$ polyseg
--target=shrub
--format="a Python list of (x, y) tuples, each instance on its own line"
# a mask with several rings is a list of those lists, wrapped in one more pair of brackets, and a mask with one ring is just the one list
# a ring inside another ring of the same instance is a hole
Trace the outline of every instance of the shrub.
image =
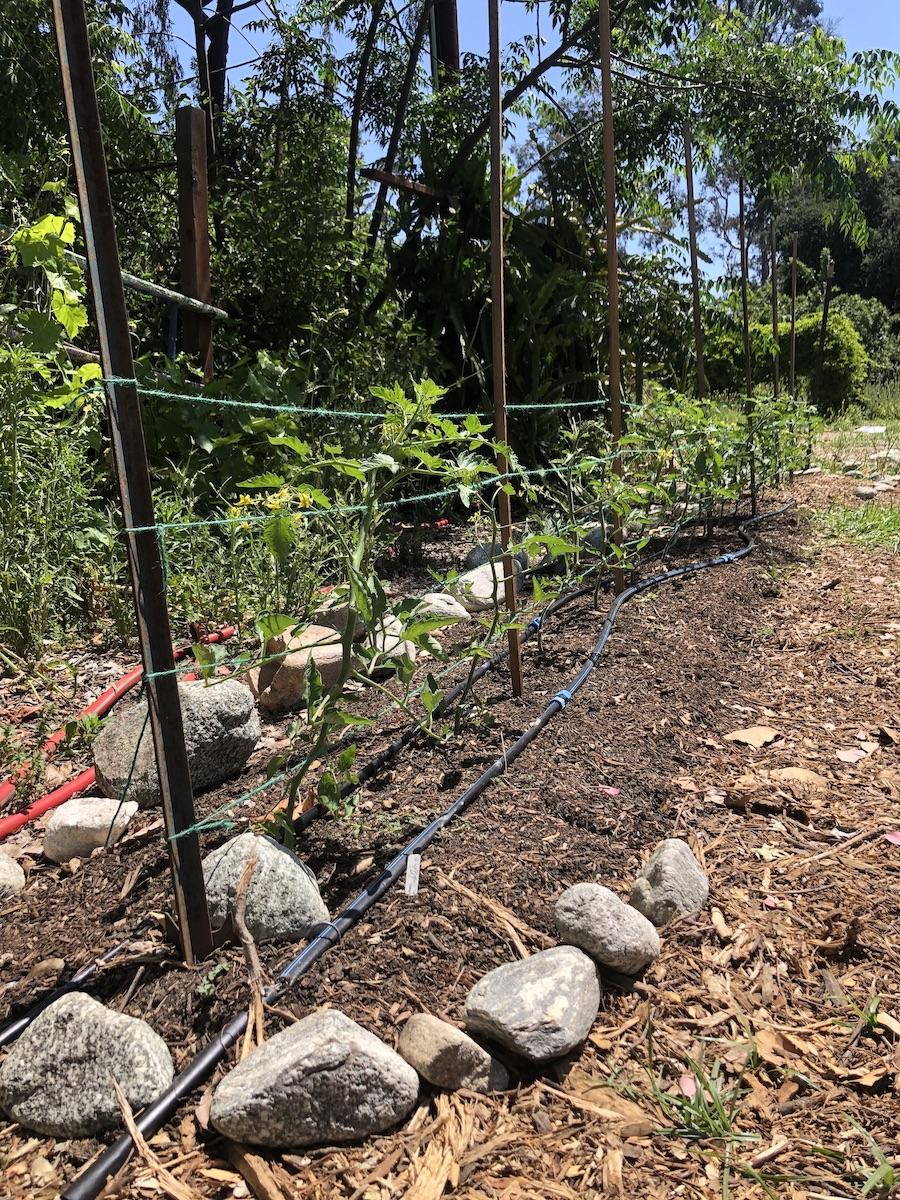
[[(841, 312), (830, 311), (825, 341), (821, 380), (817, 380), (821, 319), (821, 311), (801, 318), (796, 322), (796, 370), (800, 385), (823, 412), (831, 412), (862, 400), (868, 372), (869, 359), (853, 322)], [(715, 391), (740, 392), (744, 387), (743, 340), (739, 328), (715, 326), (706, 335), (705, 362), (709, 386)], [(751, 324), (750, 330), (753, 384), (759, 384), (770, 380), (774, 344), (771, 327), (761, 324)], [(786, 379), (790, 348), (790, 324), (784, 321), (779, 328), (782, 379)]]

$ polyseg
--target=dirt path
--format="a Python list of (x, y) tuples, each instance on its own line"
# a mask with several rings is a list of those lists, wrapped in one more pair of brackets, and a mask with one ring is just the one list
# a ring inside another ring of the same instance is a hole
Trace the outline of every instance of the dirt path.
[[(900, 571), (895, 557), (822, 540), (803, 518), (778, 521), (752, 559), (640, 600), (626, 609), (608, 654), (574, 705), (425, 857), (419, 896), (393, 895), (299, 987), (293, 1015), (332, 1003), (393, 1044), (406, 1017), (422, 1008), (459, 1021), (465, 993), (485, 970), (549, 943), (555, 897), (570, 883), (595, 878), (625, 895), (642, 856), (664, 835), (687, 836), (710, 871), (710, 908), (664, 930), (662, 957), (627, 994), (610, 985), (584, 1053), (493, 1098), (423, 1094), (421, 1106), (400, 1132), (353, 1147), (255, 1160), (255, 1172), (204, 1130), (199, 1096), (152, 1144), (189, 1196), (224, 1197), (256, 1196), (431, 1199), (447, 1194), (472, 1197), (858, 1196), (881, 1163), (872, 1138), (891, 1160), (897, 1152), (900, 1009), (898, 971), (900, 783), (897, 639), (900, 634)], [(401, 840), (409, 822), (450, 800), (529, 719), (585, 656), (598, 620), (585, 604), (529, 654), (529, 704), (505, 703), (499, 676), (481, 692), (496, 725), (467, 731), (451, 751), (439, 747), (410, 753), (368, 794), (354, 824), (317, 823), (305, 849), (332, 908), (359, 887)], [(246, 994), (244, 971), (235, 957), (222, 956), (229, 969), (209, 1000), (198, 1000), (198, 976), (156, 965), (142, 972), (126, 1010), (157, 1025), (182, 1063)], [(1, 1133), (0, 1194), (50, 1197), (97, 1144), (57, 1144), (11, 1127)], [(111, 1195), (177, 1194), (152, 1165), (129, 1166)], [(798, 495), (818, 501), (824, 483), (814, 476), (797, 482)], [(753, 727), (767, 727), (759, 749), (728, 736)], [(897, 1160), (882, 1167), (882, 1184), (900, 1172)], [(127, 988), (135, 965), (107, 984)], [(270, 969), (287, 956), (284, 949), (264, 955)], [(272, 1033), (287, 1015), (269, 1017)]]

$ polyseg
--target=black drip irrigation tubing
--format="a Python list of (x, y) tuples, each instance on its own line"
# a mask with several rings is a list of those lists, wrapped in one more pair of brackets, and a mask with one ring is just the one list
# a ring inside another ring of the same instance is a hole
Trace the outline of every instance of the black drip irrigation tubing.
[[(751, 554), (756, 544), (746, 531), (752, 525), (782, 514), (793, 505), (788, 504), (777, 510), (752, 517), (736, 529), (744, 544), (741, 548), (707, 560), (695, 562), (650, 576), (628, 587), (615, 598), (594, 647), (578, 674), (550, 700), (533, 724), (458, 797), (411, 840), (384, 869), (379, 877), (358, 894), (335, 919), (321, 926), (304, 948), (282, 969), (274, 983), (262, 993), (265, 1005), (276, 1005), (290, 989), (331, 948), (341, 940), (404, 874), (409, 857), (425, 850), (436, 836), (486, 790), (493, 780), (504, 773), (556, 715), (563, 712), (596, 667), (624, 605), (642, 593), (708, 569), (732, 564)], [(136, 1118), (136, 1127), (145, 1138), (153, 1135), (173, 1116), (182, 1100), (206, 1081), (245, 1032), (248, 1021), (248, 1011), (238, 1012), (223, 1026), (216, 1038), (197, 1054), (170, 1086)], [(121, 1169), (135, 1147), (130, 1133), (122, 1135), (62, 1191), (60, 1200), (96, 1200), (109, 1177)], [(556, 605), (574, 598), (574, 593), (557, 601)]]

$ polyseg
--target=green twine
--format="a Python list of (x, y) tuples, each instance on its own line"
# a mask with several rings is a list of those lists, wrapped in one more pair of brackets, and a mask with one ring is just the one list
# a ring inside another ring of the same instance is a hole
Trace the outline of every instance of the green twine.
[[(347, 410), (283, 403), (274, 403), (203, 394), (189, 394), (177, 393), (155, 388), (146, 387), (135, 378), (111, 376), (105, 378), (102, 383), (134, 387), (141, 395), (170, 401), (182, 401), (195, 404), (203, 404), (215, 407), (309, 416), (341, 418), (351, 420), (385, 421), (385, 414), (359, 410)], [(469, 413), (437, 413), (437, 417), (449, 419), (465, 419)]]
[[(201, 520), (162, 522), (144, 526), (126, 526), (123, 532), (133, 534), (159, 530), (230, 526), (268, 522), (280, 515), (290, 515), (294, 517), (308, 519), (320, 516), (331, 516), (357, 514), (367, 511), (369, 506), (364, 504), (354, 504), (315, 509), (281, 509), (266, 513), (243, 513), (237, 516), (212, 518)], [(503, 482), (539, 476), (572, 474), (585, 471), (585, 460), (565, 466), (528, 469), (491, 475), (487, 478), (431, 492), (384, 502), (379, 506), (382, 511), (392, 510), (417, 504), (459, 496), (460, 490), (481, 491)], [(587, 462), (593, 465), (602, 465), (613, 460), (614, 455), (607, 458), (592, 456)]]
[[(162, 389), (146, 387), (135, 378), (112, 376), (104, 379), (102, 383), (135, 387), (141, 395), (166, 400), (208, 405), (214, 407), (267, 412), (275, 414), (290, 414), (350, 420), (385, 421), (385, 414), (361, 410), (348, 410), (283, 403), (274, 403), (256, 400), (246, 400), (200, 393), (191, 394), (172, 392)], [(560, 410), (606, 407), (607, 402), (604, 398), (593, 401), (573, 402), (511, 403), (506, 406), (508, 411)], [(471, 415), (480, 415), (469, 412), (437, 412), (436, 417), (453, 420), (464, 420)]]

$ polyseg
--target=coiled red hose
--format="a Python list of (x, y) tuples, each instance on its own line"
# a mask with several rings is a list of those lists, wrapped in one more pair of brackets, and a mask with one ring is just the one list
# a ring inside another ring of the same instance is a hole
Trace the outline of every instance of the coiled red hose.
[[(91, 787), (95, 781), (95, 772), (92, 766), (41, 797), (23, 811), (0, 818), (0, 841), (31, 821)], [(143, 676), (143, 667), (139, 665), (131, 669), (78, 714), (77, 720), (104, 715), (126, 694), (140, 682)], [(61, 727), (41, 745), (41, 755), (49, 758), (66, 737), (65, 728)], [(25, 772), (21, 770), (0, 784), (0, 806), (6, 804), (14, 794), (16, 783)], [(237, 628), (230, 626), (199, 638), (205, 645), (223, 642), (235, 635)], [(191, 654), (191, 645), (182, 645), (174, 649), (174, 661), (181, 661)]]

